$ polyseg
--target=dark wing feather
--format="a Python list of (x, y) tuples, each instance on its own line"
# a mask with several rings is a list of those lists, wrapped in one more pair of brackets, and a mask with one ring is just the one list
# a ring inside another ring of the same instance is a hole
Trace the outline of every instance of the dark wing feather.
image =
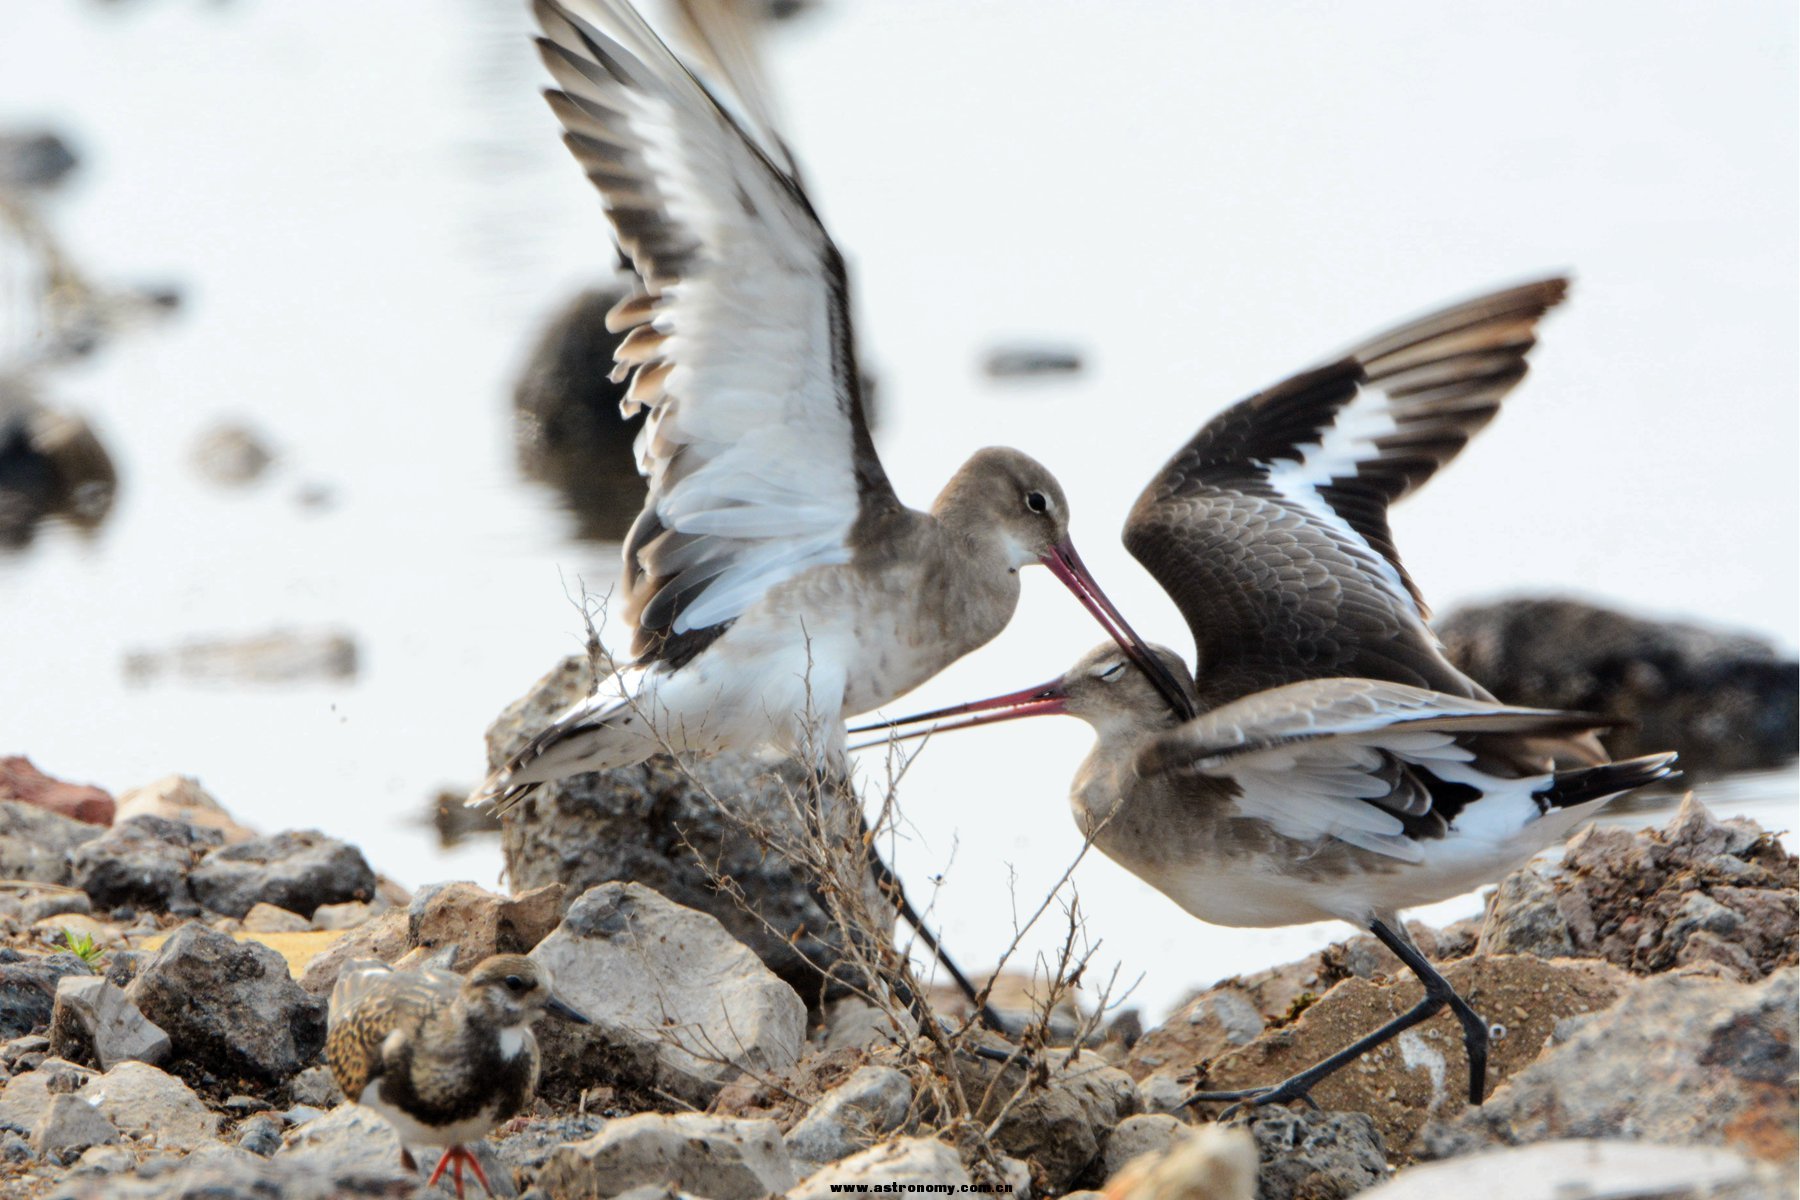
[(1227, 409), (1201, 429), (1141, 494), (1125, 526), (1124, 543), (1174, 598), (1196, 639), (1196, 675), (1203, 708), (1294, 680), (1348, 675), (1387, 680), (1459, 696), (1486, 698), (1486, 693), (1447, 662), (1426, 625), (1427, 608), (1400, 560), (1388, 523), (1387, 507), (1423, 484), (1491, 420), (1505, 394), (1523, 377), (1539, 319), (1566, 296), (1567, 280), (1552, 278), (1484, 296), (1414, 321)]

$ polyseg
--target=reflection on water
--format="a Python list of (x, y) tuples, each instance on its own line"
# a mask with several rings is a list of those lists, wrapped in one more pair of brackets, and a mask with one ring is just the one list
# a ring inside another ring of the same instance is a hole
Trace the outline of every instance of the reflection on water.
[[(1791, 100), (1786, 60), (1752, 70), (1732, 52), (1769, 13), (1738, 5), (1692, 30), (1677, 5), (1641, 5), (1627, 29), (1601, 11), (1490, 15), (1393, 0), (1342, 24), (1272, 6), (1060, 6), (918, 2), (839, 5), (772, 39), (773, 73), (820, 205), (853, 262), (865, 361), (882, 369), (881, 451), (901, 495), (922, 503), (976, 445), (1020, 444), (1069, 482), (1083, 554), (1146, 636), (1180, 645), (1180, 619), (1114, 537), (1136, 490), (1205, 417), (1243, 393), (1417, 309), (1536, 271), (1573, 264), (1581, 278), (1571, 309), (1550, 325), (1528, 386), (1446, 477), (1395, 517), (1414, 574), (1442, 606), (1498, 590), (1589, 588), (1643, 609), (1695, 613), (1794, 642), (1792, 498), (1786, 485), (1793, 424), (1793, 204), (1791, 135), (1766, 126)], [(423, 818), (440, 788), (459, 792), (482, 775), (484, 725), (582, 638), (576, 586), (604, 593), (618, 570), (602, 489), (629, 476), (562, 479), (597, 492), (571, 512), (555, 489), (520, 478), (511, 398), (538, 329), (615, 262), (597, 204), (556, 139), (519, 3), (402, 0), (384, 5), (34, 5), (6, 14), (0, 75), (0, 126), (65, 129), (84, 162), (44, 209), (69, 257), (111, 280), (181, 280), (183, 311), (33, 381), (58, 410), (83, 412), (116, 463), (119, 499), (96, 537), (58, 523), (0, 563), (0, 732), (48, 772), (123, 790), (173, 772), (193, 773), (249, 824), (314, 825), (362, 843), (377, 866), (407, 881), (498, 876), (498, 849), (481, 837), (444, 850)], [(1078, 845), (1062, 799), (1086, 738), (1048, 722), (930, 747), (908, 775), (899, 868), (965, 962), (983, 963), (1011, 938), (1011, 907), (1043, 893)], [(1091, 933), (1147, 980), (1137, 999), (1154, 1010), (1196, 982), (1302, 953), (1338, 930), (1210, 931), (1097, 857), (1076, 874)], [(173, 678), (135, 689), (121, 669), (128, 651), (251, 638), (279, 629), (344, 630), (357, 643), (357, 675), (254, 690)], [(928, 708), (1050, 675), (1095, 640), (1085, 615), (1035, 572), (1009, 633), (903, 704)], [(281, 452), (253, 487), (220, 489), (189, 465), (201, 440), (223, 422), (246, 422)], [(992, 345), (1080, 346), (1084, 370), (1040, 387), (994, 387), (981, 365)], [(1791, 825), (1792, 774), (1707, 786), (1714, 805)], [(15, 275), (6, 275), (0, 331), (22, 331)], [(1516, 63), (1534, 62), (1539, 83), (1519, 94)]]

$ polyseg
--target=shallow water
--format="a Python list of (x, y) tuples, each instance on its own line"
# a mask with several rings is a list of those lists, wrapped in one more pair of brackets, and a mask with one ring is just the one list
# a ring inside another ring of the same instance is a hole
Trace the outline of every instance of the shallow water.
[[(882, 381), (881, 449), (901, 495), (921, 504), (973, 446), (1008, 441), (1039, 455), (1069, 484), (1083, 553), (1143, 633), (1183, 645), (1174, 609), (1115, 541), (1122, 514), (1153, 469), (1209, 414), (1246, 392), (1417, 309), (1536, 271), (1574, 267), (1576, 298), (1548, 327), (1532, 380), (1448, 475), (1394, 518), (1413, 573), (1441, 606), (1516, 590), (1566, 590), (1796, 641), (1796, 261), (1795, 12), (1786, 4), (1574, 6), (1449, 11), (1430, 3), (1223, 6), (893, 2), (836, 4), (773, 38), (770, 69), (818, 200), (855, 267), (866, 362)], [(0, 564), (0, 741), (53, 773), (122, 790), (170, 772), (193, 773), (246, 820), (269, 828), (312, 824), (360, 842), (378, 867), (408, 882), (498, 875), (492, 842), (442, 852), (420, 820), (430, 791), (480, 776), (484, 724), (559, 656), (580, 646), (580, 619), (565, 591), (612, 581), (616, 549), (571, 540), (572, 520), (514, 468), (506, 393), (538, 320), (612, 261), (600, 215), (534, 94), (541, 81), (512, 0), (203, 4), (13, 6), (0, 19), (0, 122), (66, 129), (86, 162), (49, 214), (79, 262), (111, 280), (179, 281), (190, 297), (184, 313), (48, 380), (48, 398), (90, 414), (121, 464), (118, 509), (94, 537), (55, 528)], [(1088, 739), (1073, 722), (1033, 722), (930, 747), (908, 777), (900, 872), (936, 904), (948, 941), (969, 964), (986, 962), (1078, 846), (1061, 796)], [(1303, 953), (1340, 930), (1227, 931), (1205, 928), (1096, 855), (1076, 875), (1090, 931), (1156, 1009), (1199, 982)], [(355, 682), (261, 689), (129, 682), (127, 653), (283, 626), (346, 628), (359, 640)], [(1048, 577), (1034, 572), (1013, 629), (895, 710), (988, 694), (1058, 673), (1098, 632)], [(202, 483), (186, 461), (194, 439), (222, 417), (262, 429), (282, 456), (269, 477), (241, 492)], [(1078, 346), (1088, 370), (1050, 383), (998, 385), (980, 373), (982, 351), (1013, 336)], [(1791, 770), (1707, 787), (1714, 807), (1789, 827), (1797, 791)]]

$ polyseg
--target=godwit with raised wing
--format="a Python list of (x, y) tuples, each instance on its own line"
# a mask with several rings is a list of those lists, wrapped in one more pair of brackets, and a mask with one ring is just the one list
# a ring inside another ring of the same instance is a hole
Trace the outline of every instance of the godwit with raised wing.
[(1021, 566), (1045, 564), (1174, 698), (1180, 694), (1085, 569), (1068, 536), (1068, 505), (1060, 485), (1042, 465), (1015, 449), (984, 448), (957, 471), (926, 513), (901, 504), (876, 455), (863, 414), (843, 261), (808, 202), (792, 161), (751, 88), (744, 124), (729, 116), (625, 0), (536, 0), (540, 51), (559, 87), (547, 94), (569, 146), (599, 191), (619, 242), (642, 281), (642, 291), (615, 307), (610, 324), (630, 331), (617, 352), (619, 371), (632, 373), (626, 408), (650, 410), (637, 446), (649, 499), (624, 543), (623, 616), (634, 628), (634, 663), (600, 696), (569, 711), (488, 778), (473, 800), (506, 808), (538, 784), (576, 773), (628, 765), (666, 748), (697, 754), (769, 743), (830, 760), (843, 749), (842, 717), (890, 702), (997, 635), (1015, 611)]
[(937, 730), (1055, 712), (1076, 715), (1094, 727), (1098, 741), (1074, 779), (1071, 800), (1078, 824), (1100, 850), (1208, 923), (1256, 928), (1339, 918), (1371, 931), (1423, 981), (1426, 996), (1412, 1009), (1310, 1069), (1257, 1092), (1198, 1093), (1190, 1099), (1260, 1104), (1298, 1099), (1343, 1064), (1448, 1006), (1462, 1025), (1474, 1104), (1483, 1096), (1489, 1028), (1408, 940), (1398, 910), (1459, 895), (1505, 873), (1569, 832), (1613, 796), (1671, 776), (1673, 754), (1557, 771), (1552, 754), (1597, 762), (1592, 734), (1606, 718), (1499, 704), (1443, 658), (1390, 535), (1385, 509), (1451, 459), (1523, 375), (1537, 320), (1565, 294), (1558, 278), (1486, 296), (1417, 321), (1229, 409), (1207, 424), (1142, 493), (1125, 527), (1125, 542), (1177, 602), (1195, 637), (1199, 668), (1192, 678), (1176, 652), (1153, 647), (1164, 668), (1179, 678), (1200, 716), (1178, 714), (1125, 658), (1104, 645), (1053, 682), (893, 724), (963, 716)]

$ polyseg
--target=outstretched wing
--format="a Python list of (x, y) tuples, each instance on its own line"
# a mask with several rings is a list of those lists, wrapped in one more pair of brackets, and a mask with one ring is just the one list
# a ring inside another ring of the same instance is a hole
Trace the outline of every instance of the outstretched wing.
[(1286, 836), (1311, 841), (1331, 838), (1404, 861), (1420, 860), (1419, 840), (1440, 836), (1466, 805), (1500, 787), (1525, 797), (1552, 780), (1546, 764), (1535, 770), (1533, 745), (1538, 739), (1568, 737), (1608, 726), (1609, 719), (1586, 714), (1518, 707), (1368, 679), (1336, 678), (1294, 683), (1227, 703), (1146, 742), (1134, 763), (1143, 776), (1191, 771), (1234, 783), (1239, 809)]
[(650, 494), (624, 545), (624, 614), (635, 626), (634, 652), (643, 660), (678, 663), (699, 650), (773, 586), (816, 564), (849, 561), (849, 537), (860, 517), (898, 505), (873, 447), (862, 410), (843, 264), (778, 146), (761, 147), (726, 113), (625, 0), (535, 0), (540, 51), (559, 87), (546, 93), (569, 146), (599, 191), (620, 243), (644, 288), (614, 309), (608, 324), (628, 332), (617, 353), (619, 371), (632, 375), (624, 408), (650, 410), (636, 448)]
[(1400, 560), (1387, 521), (1387, 507), (1430, 479), (1494, 416), (1503, 397), (1523, 378), (1539, 320), (1566, 296), (1567, 280), (1558, 277), (1518, 286), (1453, 306), (1371, 340), (1337, 360), (1295, 376), (1231, 407), (1207, 423), (1141, 494), (1124, 529), (1125, 544), (1176, 601), (1196, 639), (1198, 684), (1204, 708), (1298, 679), (1352, 676), (1391, 680), (1455, 695), (1486, 698), (1486, 693), (1447, 662), (1426, 625), (1428, 610)]

